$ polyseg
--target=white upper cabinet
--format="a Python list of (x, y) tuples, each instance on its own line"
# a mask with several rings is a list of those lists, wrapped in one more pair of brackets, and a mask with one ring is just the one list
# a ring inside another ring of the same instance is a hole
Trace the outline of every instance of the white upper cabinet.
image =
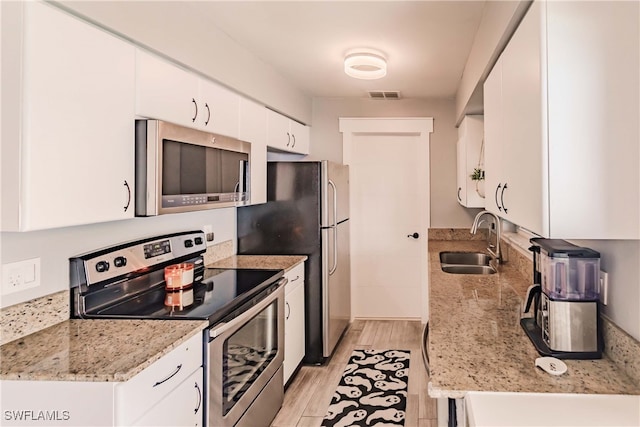
[(267, 146), (272, 149), (299, 154), (309, 154), (310, 138), (310, 132), (308, 127), (271, 110), (267, 110)]
[(267, 111), (263, 106), (245, 98), (240, 98), (239, 139), (251, 143), (250, 184), (250, 204), (261, 204), (267, 202), (267, 148), (266, 144), (267, 124)]
[(503, 217), (542, 236), (567, 239), (640, 239), (640, 130), (637, 125), (640, 114), (640, 56), (639, 3), (633, 2), (536, 2), (531, 6), (485, 83), (485, 151), (487, 207)]
[[(48, 4), (37, 2), (17, 2), (3, 7), (3, 24), (9, 20), (13, 25), (3, 25), (2, 79), (3, 141), (2, 231), (17, 231), (43, 229), (131, 218), (134, 214), (133, 198), (134, 190), (134, 114), (135, 50), (133, 46)], [(5, 40), (12, 48), (5, 49)]]
[(161, 120), (214, 133), (237, 138), (239, 122), (239, 95), (215, 83), (198, 76), (150, 53), (141, 49), (136, 49), (136, 114), (141, 117)]
[(485, 203), (484, 198), (484, 180), (478, 181), (472, 180), (471, 176), (475, 168), (479, 168), (484, 170), (483, 153), (483, 116), (479, 115), (465, 116), (458, 129), (457, 154), (457, 198), (459, 203), (463, 206), (477, 208), (484, 207)]

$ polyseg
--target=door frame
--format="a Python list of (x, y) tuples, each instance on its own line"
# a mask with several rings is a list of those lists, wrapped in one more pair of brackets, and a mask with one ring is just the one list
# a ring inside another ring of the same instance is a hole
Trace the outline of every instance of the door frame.
[[(339, 130), (343, 135), (343, 164), (348, 165), (352, 159), (353, 135), (382, 135), (391, 136), (395, 135), (414, 136), (418, 137), (424, 176), (418, 183), (418, 190), (427, 196), (421, 200), (423, 216), (420, 220), (420, 228), (424, 238), (424, 244), (420, 246), (421, 250), (421, 271), (420, 275), (422, 298), (421, 317), (422, 323), (427, 323), (429, 315), (428, 291), (429, 287), (428, 278), (428, 228), (430, 224), (430, 164), (429, 151), (430, 135), (433, 131), (433, 118), (428, 117), (390, 118), (339, 118)], [(353, 192), (350, 192), (351, 204), (353, 206)], [(352, 269), (351, 283), (354, 283)]]

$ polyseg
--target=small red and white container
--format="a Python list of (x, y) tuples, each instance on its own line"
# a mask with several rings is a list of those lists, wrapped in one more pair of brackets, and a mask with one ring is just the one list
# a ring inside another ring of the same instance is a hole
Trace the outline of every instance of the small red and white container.
[(165, 306), (171, 307), (175, 307), (179, 309), (192, 305), (194, 300), (193, 291), (194, 263), (181, 263), (165, 267), (164, 271), (166, 296), (165, 297)]

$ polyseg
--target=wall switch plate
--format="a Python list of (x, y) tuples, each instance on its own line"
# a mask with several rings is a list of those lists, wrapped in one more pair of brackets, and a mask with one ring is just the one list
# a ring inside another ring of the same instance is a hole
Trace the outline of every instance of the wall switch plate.
[(26, 290), (40, 286), (40, 257), (22, 261), (2, 265), (2, 295), (5, 295)]
[(601, 300), (604, 305), (608, 305), (608, 285), (609, 287), (608, 278), (608, 273), (605, 272), (601, 270), (600, 273), (600, 284)]

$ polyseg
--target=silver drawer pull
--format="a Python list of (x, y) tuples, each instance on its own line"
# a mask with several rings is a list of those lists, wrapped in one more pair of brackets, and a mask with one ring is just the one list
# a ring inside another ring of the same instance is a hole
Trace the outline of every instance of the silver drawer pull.
[(160, 381), (157, 382), (152, 386), (155, 387), (159, 385), (160, 385), (169, 380), (173, 377), (181, 370), (182, 366), (182, 364), (181, 364), (177, 366), (175, 371), (170, 375), (166, 378)]
[(198, 402), (196, 407), (194, 410), (194, 414), (197, 414), (201, 406), (202, 400), (202, 393), (199, 386), (197, 382), (195, 382), (195, 389), (197, 390), (198, 396)]
[(297, 281), (300, 277), (301, 276), (296, 276), (295, 278), (290, 281), (292, 282)]

